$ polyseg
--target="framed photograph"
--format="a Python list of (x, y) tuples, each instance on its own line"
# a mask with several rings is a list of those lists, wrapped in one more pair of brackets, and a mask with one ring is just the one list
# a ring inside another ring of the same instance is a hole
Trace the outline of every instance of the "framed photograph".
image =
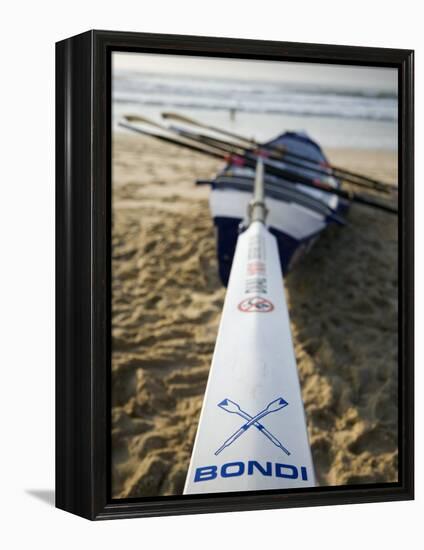
[(401, 50), (169, 35), (90, 31), (56, 44), (57, 351), (56, 366), (56, 507), (92, 520), (102, 519), (413, 499), (413, 51)]

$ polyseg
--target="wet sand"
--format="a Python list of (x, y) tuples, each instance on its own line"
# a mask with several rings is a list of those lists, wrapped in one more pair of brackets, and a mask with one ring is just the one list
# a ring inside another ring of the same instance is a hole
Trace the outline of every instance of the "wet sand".
[[(208, 188), (194, 185), (194, 179), (212, 177), (222, 164), (214, 160), (142, 137), (116, 133), (113, 145), (112, 312), (112, 493), (115, 498), (181, 494), (189, 462), (225, 293), (218, 279), (214, 232), (208, 206)], [(397, 481), (397, 218), (360, 206), (353, 206), (349, 212), (347, 228), (330, 227), (320, 238), (312, 250), (285, 279), (294, 340), (317, 479), (322, 486)], [(336, 149), (325, 151), (332, 163), (392, 182), (397, 182), (395, 156), (392, 152)]]

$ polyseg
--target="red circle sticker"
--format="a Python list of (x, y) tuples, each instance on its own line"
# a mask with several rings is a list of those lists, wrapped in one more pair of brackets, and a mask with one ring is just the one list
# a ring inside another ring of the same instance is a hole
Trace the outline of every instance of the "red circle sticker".
[(243, 312), (264, 312), (264, 313), (273, 311), (274, 305), (268, 300), (259, 296), (248, 298), (244, 300), (238, 305), (238, 309)]

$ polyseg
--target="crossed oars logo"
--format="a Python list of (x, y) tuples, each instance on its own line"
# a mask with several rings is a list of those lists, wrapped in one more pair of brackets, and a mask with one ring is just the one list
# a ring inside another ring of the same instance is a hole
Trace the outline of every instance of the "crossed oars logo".
[(235, 402), (227, 398), (218, 404), (218, 406), (227, 412), (232, 414), (236, 414), (248, 421), (240, 427), (235, 433), (231, 435), (215, 453), (216, 456), (233, 443), (253, 425), (271, 441), (275, 445), (288, 455), (290, 455), (290, 453), (273, 434), (266, 429), (258, 420), (287, 406), (289, 404), (281, 397), (270, 402), (267, 407), (252, 417), (251, 415), (241, 409), (241, 407)]

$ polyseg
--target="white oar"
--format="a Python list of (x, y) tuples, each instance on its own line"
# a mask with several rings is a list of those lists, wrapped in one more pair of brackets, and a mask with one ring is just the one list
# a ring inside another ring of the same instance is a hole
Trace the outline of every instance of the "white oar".
[(292, 340), (276, 239), (265, 226), (266, 210), (263, 185), (263, 165), (260, 159), (257, 166), (254, 196), (249, 208), (247, 229), (239, 236), (233, 263), (197, 433), (185, 486), (184, 493), (189, 494), (308, 487), (316, 485)]

